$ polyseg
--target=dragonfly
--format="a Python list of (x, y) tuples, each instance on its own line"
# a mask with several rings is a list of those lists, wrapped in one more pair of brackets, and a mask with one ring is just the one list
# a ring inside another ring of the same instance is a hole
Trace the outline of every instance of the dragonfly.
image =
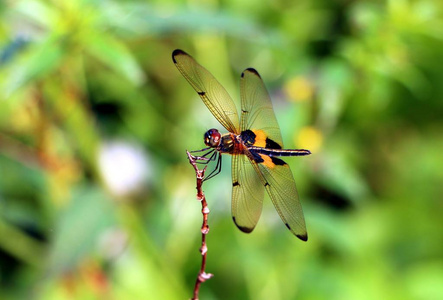
[(284, 149), (280, 129), (275, 116), (270, 96), (260, 75), (254, 68), (246, 68), (241, 75), (240, 84), (241, 108), (239, 117), (236, 105), (226, 90), (207, 69), (202, 66), (191, 56), (182, 50), (176, 49), (172, 54), (173, 61), (178, 70), (195, 90), (209, 110), (228, 133), (222, 134), (216, 129), (210, 129), (203, 135), (206, 148), (193, 152), (208, 151), (199, 158), (206, 161), (217, 161), (215, 169), (203, 180), (209, 179), (221, 172), (222, 153), (232, 155), (232, 201), (231, 205), (232, 217), (235, 224), (242, 232), (249, 233), (253, 231), (260, 217), (262, 211), (265, 189), (285, 226), (297, 237), (303, 241), (307, 241), (308, 237), (302, 207), (300, 203), (294, 178), (288, 164), (279, 157), (311, 155), (308, 149)]

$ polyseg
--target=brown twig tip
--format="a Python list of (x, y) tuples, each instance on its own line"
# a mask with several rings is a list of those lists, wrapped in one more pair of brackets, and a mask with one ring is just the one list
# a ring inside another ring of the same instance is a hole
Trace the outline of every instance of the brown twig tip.
[(202, 244), (200, 248), (200, 252), (202, 256), (202, 261), (200, 270), (197, 277), (195, 285), (194, 290), (193, 300), (198, 300), (199, 289), (201, 284), (212, 277), (213, 277), (213, 274), (205, 272), (206, 262), (206, 257), (208, 249), (206, 242), (206, 236), (209, 231), (208, 219), (208, 215), (210, 211), (207, 204), (206, 200), (205, 195), (202, 190), (202, 186), (205, 172), (207, 165), (202, 170), (198, 170), (197, 161), (208, 160), (207, 158), (203, 157), (198, 157), (191, 155), (189, 151), (186, 151), (190, 163), (193, 167), (195, 171), (196, 175), (197, 200), (201, 202), (202, 208), (201, 210), (202, 214), (203, 220), (201, 228), (202, 238)]

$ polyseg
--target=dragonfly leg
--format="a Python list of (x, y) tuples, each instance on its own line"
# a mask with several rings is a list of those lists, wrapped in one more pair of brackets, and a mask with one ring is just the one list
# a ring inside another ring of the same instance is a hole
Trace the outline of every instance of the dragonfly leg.
[(204, 181), (208, 180), (217, 175), (221, 172), (222, 162), (222, 155), (218, 152), (215, 153), (218, 154), (218, 157), (216, 166), (212, 172), (207, 176), (202, 180)]
[[(213, 149), (210, 151), (201, 156), (194, 156), (198, 164), (207, 164), (212, 161), (216, 161), (215, 160), (217, 156), (216, 156), (218, 152)], [(209, 158), (206, 156), (210, 155), (211, 153), (211, 155)]]
[(210, 147), (206, 147), (208, 148), (204, 148), (199, 150), (188, 151), (191, 153), (194, 153), (203, 152), (208, 150), (212, 148)]

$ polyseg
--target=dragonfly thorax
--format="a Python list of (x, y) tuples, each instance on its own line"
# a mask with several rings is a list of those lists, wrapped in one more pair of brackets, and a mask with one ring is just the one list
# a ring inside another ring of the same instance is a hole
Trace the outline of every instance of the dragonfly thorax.
[(204, 136), (204, 141), (207, 146), (214, 148), (218, 147), (220, 143), (221, 137), (221, 135), (217, 129), (211, 129), (207, 131)]

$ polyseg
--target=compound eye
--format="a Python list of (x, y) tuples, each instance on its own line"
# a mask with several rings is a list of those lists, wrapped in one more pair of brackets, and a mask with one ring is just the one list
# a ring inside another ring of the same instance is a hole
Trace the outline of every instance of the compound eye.
[(207, 146), (212, 147), (217, 147), (220, 143), (220, 141), (221, 135), (217, 129), (211, 129), (207, 131), (204, 136), (204, 141)]

